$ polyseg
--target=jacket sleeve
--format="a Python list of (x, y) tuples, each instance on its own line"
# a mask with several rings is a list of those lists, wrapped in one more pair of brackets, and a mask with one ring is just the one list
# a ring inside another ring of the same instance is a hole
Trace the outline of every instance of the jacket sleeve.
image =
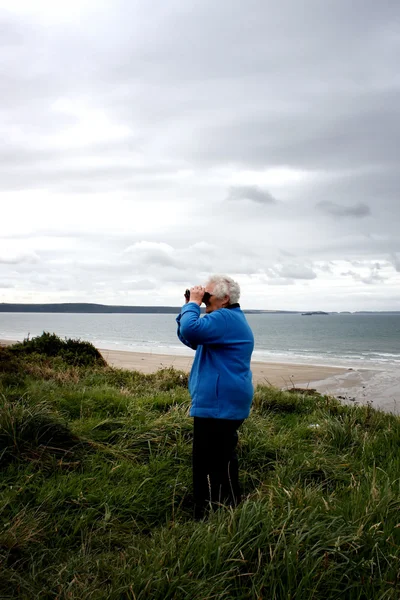
[(180, 318), (180, 333), (191, 345), (214, 344), (222, 343), (224, 339), (226, 331), (226, 320), (222, 310), (218, 310), (206, 315), (202, 319), (200, 316), (200, 308), (196, 303), (190, 302), (182, 308)]
[(192, 349), (195, 350), (197, 349), (197, 344), (192, 344), (183, 337), (181, 333), (181, 328), (180, 323), (182, 314), (180, 314), (176, 317), (177, 327), (177, 335), (180, 341), (187, 346)]

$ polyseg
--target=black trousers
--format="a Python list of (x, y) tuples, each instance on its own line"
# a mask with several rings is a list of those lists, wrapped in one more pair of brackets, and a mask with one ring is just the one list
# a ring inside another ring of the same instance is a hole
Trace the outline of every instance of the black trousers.
[(194, 417), (193, 454), (193, 482), (195, 509), (194, 514), (195, 518), (201, 518), (204, 514), (206, 508), (211, 505), (227, 504), (235, 507), (241, 501), (241, 495), (238, 476), (238, 462), (235, 450), (238, 442), (237, 430), (244, 420), (232, 420)]

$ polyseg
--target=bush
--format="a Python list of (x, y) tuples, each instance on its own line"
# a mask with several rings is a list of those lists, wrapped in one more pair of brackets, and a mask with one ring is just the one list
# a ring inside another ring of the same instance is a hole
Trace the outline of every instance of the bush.
[(20, 370), (21, 365), (17, 355), (11, 351), (11, 348), (6, 348), (0, 347), (0, 374), (18, 374)]
[(292, 394), (287, 391), (282, 391), (276, 388), (260, 385), (258, 385), (255, 391), (253, 401), (253, 408), (262, 414), (271, 413), (303, 413), (308, 412), (313, 404), (309, 399), (300, 394)]
[(44, 331), (42, 335), (31, 339), (25, 339), (22, 343), (18, 343), (10, 347), (9, 350), (14, 356), (20, 356), (34, 354), (38, 354), (50, 357), (60, 356), (67, 364), (77, 366), (90, 366), (92, 365), (105, 366), (106, 362), (100, 353), (91, 343), (83, 341), (71, 339), (67, 339), (63, 340), (53, 333), (53, 334)]
[(163, 391), (168, 391), (174, 389), (178, 387), (182, 387), (186, 389), (188, 385), (188, 381), (189, 377), (187, 373), (177, 370), (173, 367), (166, 368), (160, 369), (156, 372), (147, 376), (148, 382), (153, 384), (154, 388)]

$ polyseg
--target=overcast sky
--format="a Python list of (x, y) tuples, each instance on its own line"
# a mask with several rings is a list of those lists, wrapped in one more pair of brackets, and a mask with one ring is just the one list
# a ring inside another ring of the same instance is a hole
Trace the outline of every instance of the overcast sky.
[(12, 0), (0, 0), (0, 204), (0, 302), (91, 302), (128, 305), (180, 305), (185, 287), (204, 282), (210, 273), (228, 273), (241, 283), (243, 308), (313, 310), (400, 310), (400, 3), (396, 0), (192, 0)]

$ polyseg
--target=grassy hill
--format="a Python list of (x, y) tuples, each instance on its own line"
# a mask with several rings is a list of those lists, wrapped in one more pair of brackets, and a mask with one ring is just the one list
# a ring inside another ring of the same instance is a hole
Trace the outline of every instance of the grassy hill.
[(222, 507), (202, 523), (192, 520), (191, 473), (192, 421), (188, 415), (187, 376), (170, 368), (151, 375), (109, 368), (91, 345), (45, 336), (0, 351), (0, 597), (27, 599), (234, 599), (398, 599), (400, 595), (400, 418), (365, 407), (344, 407), (332, 398), (291, 393), (261, 386), (256, 389), (252, 413), (241, 429), (239, 453), (245, 501), (235, 510)]

